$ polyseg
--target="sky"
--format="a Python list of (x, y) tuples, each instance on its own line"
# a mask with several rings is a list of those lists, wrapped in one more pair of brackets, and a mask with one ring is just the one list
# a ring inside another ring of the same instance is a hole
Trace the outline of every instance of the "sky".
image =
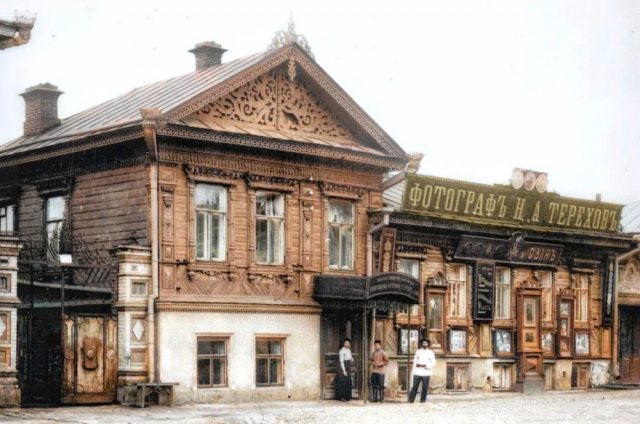
[(595, 200), (598, 192), (606, 202), (629, 204), (640, 201), (640, 2), (633, 0), (509, 0), (333, 1), (235, 1), (0, 0), (0, 18), (12, 18), (16, 12), (38, 14), (30, 43), (0, 52), (0, 145), (21, 135), (24, 118), (24, 103), (19, 94), (31, 86), (50, 81), (65, 93), (59, 100), (59, 117), (64, 118), (140, 86), (194, 71), (196, 62), (188, 51), (201, 41), (215, 41), (227, 49), (222, 62), (265, 51), (276, 31), (285, 29), (292, 15), (298, 32), (307, 38), (318, 63), (405, 151), (424, 153), (420, 173), (486, 184), (507, 183), (515, 167), (549, 173), (549, 190), (565, 196)]

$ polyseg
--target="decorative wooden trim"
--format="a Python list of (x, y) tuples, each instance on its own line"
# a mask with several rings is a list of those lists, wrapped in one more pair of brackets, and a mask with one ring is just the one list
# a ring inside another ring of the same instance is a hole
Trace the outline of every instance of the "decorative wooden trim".
[(314, 315), (320, 315), (323, 309), (318, 306), (271, 305), (257, 304), (204, 304), (190, 303), (171, 301), (161, 301), (156, 303), (156, 311), (187, 312), (224, 313), (244, 313), (277, 314), (291, 314)]
[(240, 172), (232, 172), (219, 169), (196, 166), (188, 164), (183, 167), (189, 181), (197, 182), (201, 181), (204, 182), (227, 185), (238, 183), (233, 180), (239, 180), (244, 175)]
[(297, 187), (298, 181), (294, 179), (285, 178), (273, 176), (268, 176), (252, 174), (245, 174), (245, 180), (248, 187), (257, 190), (268, 190), (282, 192), (287, 192), (291, 193), (297, 191)]
[(366, 193), (366, 189), (356, 187), (339, 185), (327, 182), (320, 182), (319, 185), (321, 192), (324, 196), (342, 198), (354, 200), (359, 200)]

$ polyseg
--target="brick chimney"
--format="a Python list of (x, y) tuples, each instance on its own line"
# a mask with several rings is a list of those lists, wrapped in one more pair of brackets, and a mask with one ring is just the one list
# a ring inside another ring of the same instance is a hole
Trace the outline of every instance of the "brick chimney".
[(204, 42), (196, 44), (195, 48), (188, 51), (195, 55), (196, 59), (196, 71), (200, 71), (206, 69), (220, 65), (222, 56), (227, 50), (223, 49), (220, 45), (212, 41), (213, 42)]
[(59, 91), (58, 87), (49, 83), (46, 83), (28, 88), (24, 93), (20, 94), (24, 99), (26, 107), (24, 127), (24, 136), (28, 136), (37, 135), (54, 126), (60, 125), (61, 121), (58, 117), (58, 105), (57, 107), (58, 98), (63, 92)]

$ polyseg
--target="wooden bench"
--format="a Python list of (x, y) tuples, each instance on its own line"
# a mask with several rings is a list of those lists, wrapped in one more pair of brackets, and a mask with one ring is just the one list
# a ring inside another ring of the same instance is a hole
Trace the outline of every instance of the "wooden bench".
[(152, 393), (156, 393), (158, 396), (158, 405), (173, 406), (174, 404), (174, 386), (180, 385), (178, 383), (135, 383), (136, 391), (136, 407), (145, 408), (145, 398)]

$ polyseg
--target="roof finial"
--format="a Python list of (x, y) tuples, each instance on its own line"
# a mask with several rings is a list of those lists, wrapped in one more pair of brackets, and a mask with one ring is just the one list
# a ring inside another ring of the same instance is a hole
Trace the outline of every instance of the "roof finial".
[(282, 30), (275, 33), (271, 43), (266, 50), (271, 51), (284, 46), (296, 43), (301, 47), (315, 60), (315, 55), (311, 52), (311, 48), (305, 36), (296, 33), (295, 28), (295, 24), (291, 13), (287, 31), (286, 32)]

